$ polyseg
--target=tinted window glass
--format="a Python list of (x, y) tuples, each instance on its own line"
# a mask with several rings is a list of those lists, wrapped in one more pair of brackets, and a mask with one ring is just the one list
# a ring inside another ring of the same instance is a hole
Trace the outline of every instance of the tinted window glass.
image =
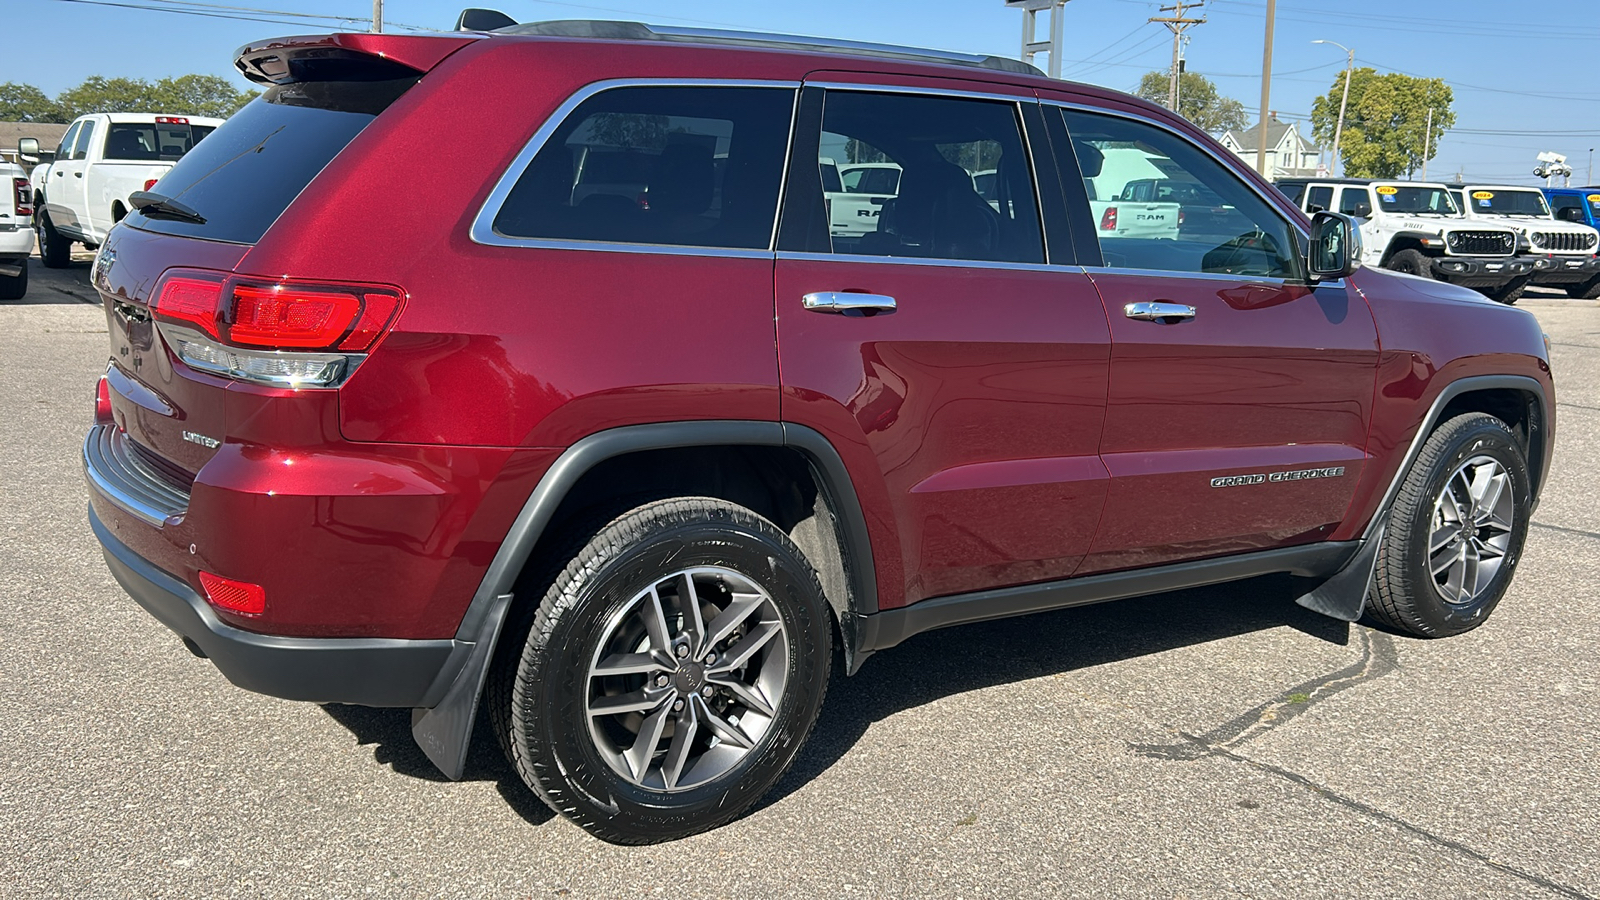
[(1275, 186), (1287, 197), (1298, 206), (1304, 194), (1306, 187), (1303, 183), (1297, 182), (1291, 182), (1289, 183), (1276, 183)]
[(1332, 186), (1315, 186), (1308, 189), (1305, 208), (1307, 211), (1314, 212), (1328, 210), (1332, 204), (1333, 190)]
[(82, 124), (76, 139), (71, 159), (77, 160), (86, 158), (92, 137), (97, 130), (97, 122), (87, 121)]
[[(112, 123), (108, 134), (104, 155), (106, 159), (140, 161), (179, 160), (193, 145), (196, 138), (187, 124), (165, 123)], [(195, 131), (210, 130), (196, 127)]]
[(1112, 267), (1289, 278), (1298, 277), (1297, 246), (1290, 224), (1262, 197), (1208, 153), (1175, 134), (1146, 123), (1064, 109), (1066, 124), (1083, 177), (1093, 188), (1090, 201), (1091, 213), (1105, 264)]
[(548, 138), (515, 185), (493, 221), (496, 232), (513, 237), (753, 249), (770, 246), (795, 94), (786, 88), (642, 87), (605, 91), (583, 102)]
[(56, 159), (61, 160), (71, 159), (71, 153), (77, 134), (82, 127), (82, 123), (78, 123), (71, 126), (62, 139), (56, 151)]
[(1372, 215), (1372, 208), (1370, 194), (1366, 187), (1345, 187), (1342, 192), (1339, 200), (1341, 213), (1355, 217), (1364, 218)]
[[(1015, 105), (1005, 102), (831, 90), (825, 104), (820, 156), (840, 160), (847, 180), (859, 171), (853, 192), (887, 195), (875, 207), (877, 214), (852, 231), (832, 230), (832, 248), (834, 253), (1013, 262), (1043, 262), (1043, 249), (1034, 189)], [(974, 179), (980, 174), (992, 178), (987, 200)], [(889, 164), (849, 170), (851, 163)]]
[(141, 229), (239, 243), (254, 243), (322, 169), (387, 106), (416, 81), (410, 78), (391, 81), (349, 82), (314, 82), (273, 86), (196, 145), (160, 181), (158, 193), (188, 205), (206, 219), (205, 223), (147, 217), (135, 210), (126, 221)]
[(837, 167), (831, 160), (823, 160), (820, 164), (820, 170), (824, 193), (843, 193), (844, 189)]

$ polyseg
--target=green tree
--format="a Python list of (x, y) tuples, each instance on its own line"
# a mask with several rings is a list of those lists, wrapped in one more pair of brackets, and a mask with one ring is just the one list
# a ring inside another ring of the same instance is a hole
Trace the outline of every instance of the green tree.
[(152, 83), (143, 79), (109, 78), (97, 75), (88, 77), (78, 85), (61, 93), (56, 100), (67, 120), (88, 113), (116, 112), (177, 113), (222, 117), (230, 115), (255, 96), (254, 92), (240, 92), (221, 77), (206, 75), (189, 75), (165, 79)]
[[(1352, 71), (1340, 149), (1346, 174), (1354, 177), (1393, 178), (1414, 173), (1426, 159), (1436, 155), (1440, 138), (1455, 122), (1452, 89), (1441, 79), (1418, 78), (1395, 73), (1379, 75), (1373, 68), (1363, 67)], [(1326, 146), (1332, 147), (1346, 78), (1341, 71), (1327, 94), (1314, 100), (1311, 116), (1315, 138)], [(1432, 134), (1428, 135), (1429, 108), (1432, 112)]]
[(0, 121), (63, 123), (69, 121), (60, 107), (38, 88), (26, 83), (7, 82), (0, 85)]
[[(1231, 129), (1246, 127), (1248, 119), (1245, 109), (1240, 101), (1220, 95), (1214, 83), (1198, 73), (1184, 72), (1179, 75), (1179, 113), (1206, 132), (1215, 134)], [(1136, 95), (1144, 99), (1166, 106), (1170, 98), (1170, 73), (1161, 71), (1151, 71), (1142, 76)]]

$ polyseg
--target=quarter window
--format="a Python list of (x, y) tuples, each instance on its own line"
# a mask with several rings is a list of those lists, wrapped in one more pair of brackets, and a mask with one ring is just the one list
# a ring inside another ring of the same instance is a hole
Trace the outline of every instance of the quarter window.
[(1340, 212), (1344, 214), (1359, 218), (1371, 217), (1373, 211), (1371, 196), (1367, 188), (1363, 187), (1347, 187), (1341, 192), (1340, 201)]
[(1308, 189), (1305, 209), (1309, 212), (1316, 212), (1328, 210), (1332, 206), (1333, 188), (1329, 186), (1315, 186)]
[(793, 106), (794, 90), (773, 88), (660, 86), (612, 89), (587, 99), (550, 135), (516, 183), (494, 219), (494, 231), (509, 237), (766, 250), (770, 246)]
[(819, 158), (837, 161), (846, 193), (828, 195), (829, 233), (834, 254), (1034, 263), (1045, 261), (1033, 182), (1015, 103), (998, 101), (835, 90), (826, 95)]
[(1290, 224), (1271, 205), (1211, 155), (1172, 132), (1135, 120), (1070, 110), (1062, 111), (1088, 195), (1091, 221), (1106, 267), (1285, 278), (1298, 278), (1297, 242)]

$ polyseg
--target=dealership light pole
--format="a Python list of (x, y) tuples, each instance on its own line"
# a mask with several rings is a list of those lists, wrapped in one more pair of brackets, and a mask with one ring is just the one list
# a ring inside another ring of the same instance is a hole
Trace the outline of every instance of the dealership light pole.
[(1327, 44), (1339, 47), (1347, 51), (1347, 64), (1345, 81), (1337, 123), (1333, 150), (1335, 157), (1335, 161), (1343, 172), (1342, 159), (1340, 151), (1342, 132), (1351, 80), (1353, 72), (1354, 51), (1337, 42), (1325, 40), (1313, 40), (1313, 44)]
[(1270, 85), (1276, 0), (1267, 0), (1261, 97), (1260, 117), (1258, 141), (1257, 170), (1265, 177), (1270, 178), (1266, 164), (1266, 152), (1270, 95)]
[[(1060, 51), (1063, 44), (1063, 13), (1065, 4), (1071, 0), (1005, 0), (1006, 6), (1023, 9), (1021, 56), (1022, 61), (1032, 64), (1036, 53), (1045, 52), (1049, 55), (1048, 74), (1050, 78), (1059, 78), (1061, 71)], [(1049, 10), (1049, 39), (1044, 41), (1036, 40), (1038, 12)]]

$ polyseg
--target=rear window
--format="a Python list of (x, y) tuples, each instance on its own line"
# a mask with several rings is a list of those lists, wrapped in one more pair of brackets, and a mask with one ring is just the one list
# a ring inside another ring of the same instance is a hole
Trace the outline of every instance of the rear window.
[(273, 86), (208, 136), (195, 126), (193, 146), (160, 181), (156, 192), (192, 208), (205, 219), (205, 223), (149, 217), (135, 210), (125, 221), (143, 230), (253, 245), (304, 188), (371, 121), (417, 81), (413, 78), (357, 82), (312, 82)]
[(111, 160), (140, 161), (174, 161), (183, 157), (201, 137), (213, 130), (203, 126), (192, 127), (186, 123), (112, 123), (106, 140), (104, 158)]

